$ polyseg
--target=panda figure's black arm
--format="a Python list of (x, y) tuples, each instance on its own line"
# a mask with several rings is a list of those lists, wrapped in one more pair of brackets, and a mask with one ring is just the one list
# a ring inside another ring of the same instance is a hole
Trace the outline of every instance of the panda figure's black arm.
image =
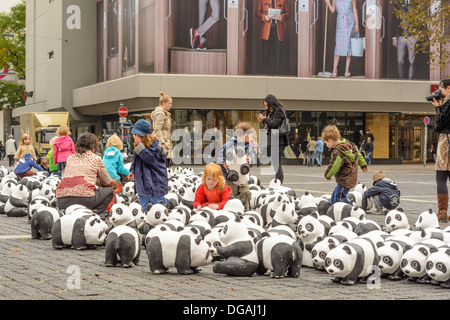
[(253, 245), (251, 241), (240, 241), (242, 242), (237, 242), (225, 247), (217, 246), (216, 248), (217, 252), (221, 257), (226, 258), (235, 256), (236, 257), (241, 257), (250, 254), (254, 249)]

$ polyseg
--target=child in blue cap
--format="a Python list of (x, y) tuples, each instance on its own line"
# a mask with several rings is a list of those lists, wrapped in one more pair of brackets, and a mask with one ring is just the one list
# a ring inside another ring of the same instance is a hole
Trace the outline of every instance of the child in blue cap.
[(23, 158), (19, 160), (17, 165), (14, 171), (17, 177), (22, 178), (27, 176), (31, 176), (35, 174), (35, 172), (31, 171), (31, 168), (35, 168), (39, 171), (44, 171), (44, 169), (33, 160), (33, 155), (30, 153), (26, 153)]
[(128, 179), (135, 180), (135, 188), (141, 205), (146, 211), (148, 203), (155, 204), (161, 201), (166, 205), (168, 205), (164, 196), (168, 193), (168, 179), (166, 163), (166, 159), (167, 151), (161, 145), (154, 135), (151, 122), (141, 119), (136, 122), (131, 131), (135, 142), (135, 147), (133, 151), (133, 158)]

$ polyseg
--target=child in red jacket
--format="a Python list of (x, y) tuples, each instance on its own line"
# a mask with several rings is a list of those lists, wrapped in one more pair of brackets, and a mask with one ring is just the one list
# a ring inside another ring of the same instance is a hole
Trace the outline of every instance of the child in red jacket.
[(195, 199), (193, 203), (195, 209), (200, 209), (203, 207), (208, 207), (215, 210), (222, 210), (226, 203), (230, 199), (231, 193), (231, 188), (224, 183), (225, 178), (222, 174), (222, 170), (220, 166), (214, 163), (206, 165), (203, 175), (202, 180), (202, 184), (198, 188), (195, 195)]
[(59, 137), (54, 141), (53, 148), (53, 159), (54, 163), (58, 165), (58, 171), (61, 177), (63, 173), (66, 166), (66, 161), (69, 156), (75, 153), (75, 146), (73, 141), (70, 135), (71, 133), (69, 129), (66, 125), (63, 125), (58, 128), (56, 132)]

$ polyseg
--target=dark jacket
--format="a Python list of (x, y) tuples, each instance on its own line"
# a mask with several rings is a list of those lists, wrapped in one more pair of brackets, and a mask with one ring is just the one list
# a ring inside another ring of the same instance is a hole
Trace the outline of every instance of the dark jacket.
[(397, 184), (391, 180), (387, 178), (383, 178), (378, 180), (373, 183), (373, 187), (365, 191), (364, 196), (366, 198), (372, 197), (378, 194), (380, 202), (386, 209), (391, 210), (395, 209), (399, 205), (400, 201), (400, 192), (397, 187)]
[(364, 151), (365, 149), (366, 153), (371, 152), (373, 152), (374, 148), (373, 142), (372, 141), (368, 142), (368, 141), (364, 144), (363, 149)]
[(450, 99), (446, 99), (448, 100), (446, 101), (440, 105), (440, 112), (438, 107), (438, 112), (436, 116), (435, 123), (433, 130), (434, 132), (448, 134), (450, 133)]
[[(282, 108), (277, 108), (276, 110), (271, 112), (267, 114), (267, 118), (262, 121), (267, 129), (268, 139), (268, 143), (270, 146), (271, 142), (271, 130), (274, 129), (279, 129), (279, 128), (282, 123), (282, 122), (286, 117), (284, 112)], [(282, 146), (287, 146), (289, 143), (288, 136), (286, 135), (279, 135), (279, 145)]]
[(363, 168), (367, 166), (365, 159), (362, 156), (357, 150), (356, 146), (351, 142), (347, 141), (346, 139), (342, 139), (341, 142), (334, 147), (332, 149), (331, 157), (329, 165), (325, 172), (325, 176), (328, 180), (334, 175), (337, 183), (347, 189), (353, 188), (357, 184), (358, 166)]
[(164, 150), (157, 139), (156, 139), (150, 147), (146, 147), (140, 142), (133, 151), (133, 158), (130, 172), (134, 173), (136, 193), (140, 196), (149, 197), (158, 197), (166, 195), (168, 192), (168, 179), (166, 163), (166, 157), (167, 151)]

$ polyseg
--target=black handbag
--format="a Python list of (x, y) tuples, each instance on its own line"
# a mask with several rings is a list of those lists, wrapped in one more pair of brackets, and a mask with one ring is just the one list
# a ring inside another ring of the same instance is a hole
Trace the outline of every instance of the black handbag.
[(289, 134), (291, 129), (290, 127), (289, 120), (286, 114), (283, 109), (283, 112), (285, 116), (284, 120), (282, 122), (279, 127), (279, 135), (285, 135)]

